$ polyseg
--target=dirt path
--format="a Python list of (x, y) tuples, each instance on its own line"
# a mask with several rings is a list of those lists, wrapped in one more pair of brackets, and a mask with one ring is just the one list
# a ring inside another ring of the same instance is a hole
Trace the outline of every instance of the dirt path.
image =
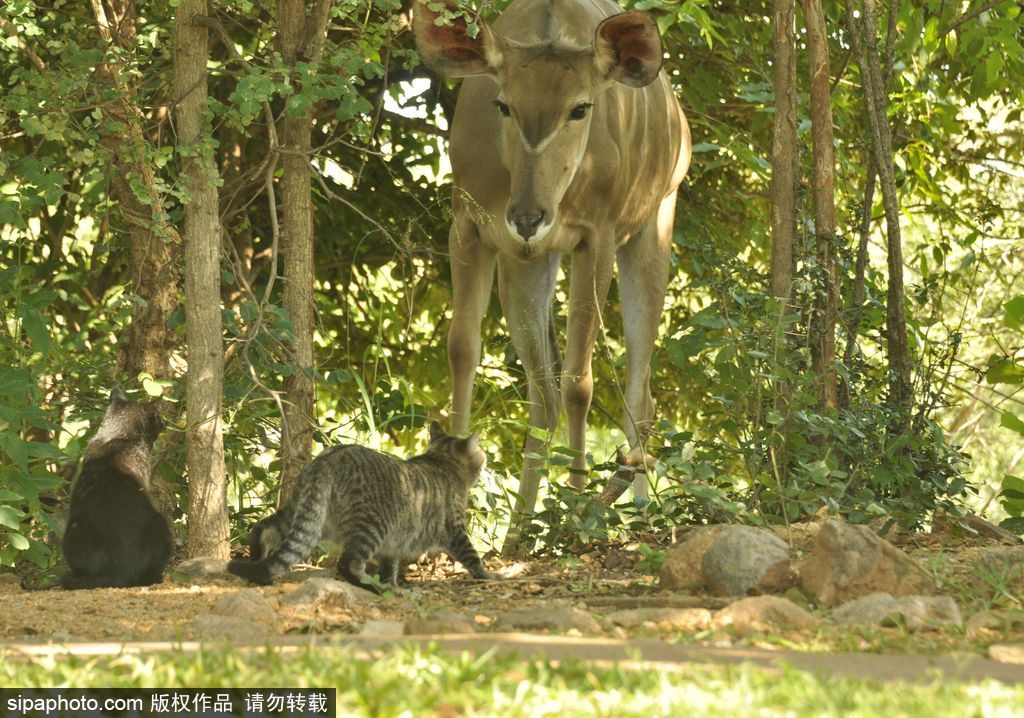
[[(671, 607), (712, 613), (729, 603), (727, 599), (665, 591), (637, 563), (640, 555), (609, 548), (578, 557), (490, 564), (506, 577), (502, 582), (474, 582), (444, 559), (421, 562), (409, 577), (411, 586), (400, 595), (383, 597), (334, 595), (305, 606), (291, 605), (285, 598), (312, 577), (330, 577), (328, 570), (295, 571), (267, 587), (252, 587), (233, 577), (188, 581), (178, 575), (150, 588), (79, 591), (23, 591), (14, 575), (0, 575), (0, 656), (89, 655), (192, 649), (211, 637), (203, 633), (201, 618), (213, 615), (242, 618), (222, 608), (225, 602), (245, 591), (266, 609), (266, 616), (252, 618), (261, 632), (251, 633), (245, 626), (227, 640), (235, 646), (292, 648), (311, 644), (351, 645), (358, 654), (400, 641), (426, 642), (425, 633), (447, 650), (483, 652), (494, 648), (558, 660), (571, 657), (600, 662), (636, 662), (667, 669), (688, 664), (732, 664), (747, 662), (778, 669), (785, 665), (824, 674), (889, 680), (928, 681), (940, 674), (943, 680), (1024, 682), (1024, 666), (985, 658), (991, 644), (1024, 644), (1024, 614), (1015, 595), (986, 592), (970, 570), (978, 549), (929, 553), (918, 559), (940, 565), (943, 591), (956, 597), (966, 618), (982, 608), (1000, 608), (1023, 619), (1011, 629), (950, 629), (915, 633), (899, 627), (842, 628), (826, 621), (804, 631), (779, 626), (743, 632), (707, 623), (692, 629), (649, 623), (626, 628), (608, 619), (614, 611)], [(538, 616), (583, 615), (583, 622), (564, 621), (532, 628), (502, 624), (503, 617), (515, 612)]]

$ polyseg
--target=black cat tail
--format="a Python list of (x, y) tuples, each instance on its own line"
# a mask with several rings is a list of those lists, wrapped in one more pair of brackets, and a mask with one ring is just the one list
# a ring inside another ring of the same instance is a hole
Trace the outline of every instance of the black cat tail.
[(64, 589), (68, 590), (91, 589), (107, 587), (112, 587), (113, 584), (109, 578), (82, 576), (76, 576), (70, 570), (61, 576), (60, 580), (60, 584)]
[(279, 547), (272, 553), (257, 561), (231, 560), (227, 567), (229, 572), (252, 582), (264, 585), (270, 584), (274, 576), (284, 572), (310, 554), (319, 541), (327, 512), (327, 502), (331, 484), (329, 477), (319, 476), (319, 461), (315, 460), (299, 477), (299, 495), (295, 503), (292, 522)]

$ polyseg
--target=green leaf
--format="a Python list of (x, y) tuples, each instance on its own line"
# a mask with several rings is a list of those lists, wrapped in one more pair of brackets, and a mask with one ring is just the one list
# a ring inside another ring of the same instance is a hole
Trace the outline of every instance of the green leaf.
[(0, 505), (0, 526), (4, 526), (11, 529), (18, 530), (20, 527), (20, 522), (21, 512), (11, 506), (5, 505)]
[(156, 379), (147, 373), (144, 372), (139, 374), (138, 379), (141, 383), (144, 390), (148, 396), (155, 397), (160, 397), (164, 395), (166, 388), (173, 386), (172, 380), (164, 380)]
[(1007, 302), (1004, 306), (1004, 313), (1003, 324), (1008, 327), (1018, 330), (1024, 329), (1024, 295), (1018, 295)]
[(1012, 533), (1022, 536), (1024, 536), (1024, 516), (1018, 516), (1005, 519), (999, 525), (999, 527)]
[(1001, 416), (1000, 423), (1001, 426), (1008, 428), (1024, 436), (1024, 421), (1011, 412), (1003, 412)]
[(19, 551), (23, 551), (29, 548), (30, 544), (27, 538), (18, 533), (11, 533), (9, 532), (4, 534), (9, 545)]
[(990, 366), (986, 374), (986, 381), (991, 384), (1007, 383), (1010, 384), (1019, 384), (1024, 383), (1024, 366), (1017, 364), (1011, 360), (1003, 358), (998, 360)]
[(19, 315), (22, 321), (22, 326), (36, 350), (44, 354), (48, 354), (50, 349), (50, 338), (46, 322), (42, 314), (34, 308), (24, 305), (19, 310)]

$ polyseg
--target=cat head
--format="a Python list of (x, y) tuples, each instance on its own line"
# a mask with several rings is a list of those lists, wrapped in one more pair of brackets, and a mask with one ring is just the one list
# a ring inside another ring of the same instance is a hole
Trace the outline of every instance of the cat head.
[(160, 413), (160, 399), (142, 402), (132, 402), (119, 387), (115, 387), (111, 392), (107, 409), (98, 431), (89, 444), (98, 446), (117, 440), (127, 440), (151, 446), (157, 439), (163, 427), (163, 423)]
[(465, 470), (465, 477), (475, 483), (486, 464), (486, 455), (480, 447), (478, 436), (475, 432), (466, 439), (448, 435), (437, 421), (432, 421), (430, 427), (430, 443), (428, 447), (428, 452), (442, 452), (451, 455)]

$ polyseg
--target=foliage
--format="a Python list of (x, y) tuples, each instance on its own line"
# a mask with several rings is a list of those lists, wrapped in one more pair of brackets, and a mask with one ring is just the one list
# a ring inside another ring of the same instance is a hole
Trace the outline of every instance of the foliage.
[[(1011, 466), (1021, 445), (1021, 215), (1024, 151), (1020, 78), (1024, 68), (1019, 6), (1009, 0), (968, 19), (957, 2), (910, 0), (899, 4), (890, 107), (906, 242), (907, 307), (915, 365), (915, 408), (909, 435), (891, 435), (893, 417), (885, 397), (884, 266), (874, 225), (860, 321), (849, 301), (869, 141), (856, 58), (850, 58), (843, 3), (826, 7), (833, 67), (841, 273), (844, 304), (840, 345), (852, 331), (858, 350), (838, 370), (850, 389), (850, 408), (836, 414), (817, 410), (806, 344), (810, 298), (824, 280), (810, 259), (800, 264), (797, 300), (785, 314), (765, 298), (772, 105), (768, 3), (629, 2), (655, 13), (665, 38), (667, 70), (684, 102), (694, 135), (694, 164), (679, 201), (672, 283), (653, 369), (659, 418), (654, 504), (645, 511), (628, 503), (609, 508), (562, 487), (566, 453), (552, 451), (551, 486), (530, 526), (533, 547), (566, 547), (697, 520), (792, 521), (825, 505), (858, 521), (881, 515), (918, 525), (935, 506), (951, 510), (1006, 475), (999, 503), (1016, 531), (1024, 527), (1024, 491)], [(223, 315), (226, 342), (225, 437), (235, 537), (276, 497), (281, 385), (292, 368), (282, 346), (293, 330), (281, 303), (273, 198), (265, 183), (273, 126), (286, 108), (313, 108), (317, 253), (317, 442), (358, 441), (403, 454), (421, 447), (426, 416), (444, 417), (449, 388), (444, 342), (451, 310), (446, 256), (448, 186), (441, 139), (455, 100), (453, 89), (420, 66), (398, 0), (336, 1), (323, 62), (290, 73), (274, 49), (275, 3), (265, 0), (218, 2), (211, 42), (210, 114), (224, 220)], [(139, 0), (136, 45), (128, 51), (105, 44), (90, 17), (72, 4), (0, 0), (0, 473), (0, 564), (53, 561), (46, 539), (60, 524), (50, 511), (113, 383), (134, 387), (141, 379), (116, 374), (117, 345), (131, 314), (136, 279), (126, 271), (126, 222), (109, 194), (115, 168), (105, 138), (120, 131), (109, 107), (121, 95), (138, 110), (146, 133), (141, 158), (155, 170), (162, 212), (177, 223), (183, 200), (169, 116), (173, 4)], [(492, 476), (476, 497), (479, 532), (497, 544), (510, 511), (526, 422), (524, 375), (492, 302), (473, 418), (492, 450)], [(595, 358), (595, 409), (591, 416), (590, 488), (599, 490), (619, 468), (611, 458), (622, 436), (620, 425), (621, 317), (609, 311)], [(180, 416), (163, 439), (159, 470), (187, 506)], [(114, 62), (128, 80), (122, 88), (100, 84), (94, 68)], [(805, 242), (813, 234), (807, 191), (799, 206)], [(794, 387), (794, 402), (780, 411), (775, 398), (783, 385)], [(801, 94), (800, 139), (808, 143), (806, 97)], [(154, 201), (134, 177), (127, 177), (142, 202)], [(184, 338), (183, 312), (171, 322)], [(772, 456), (783, 438), (790, 454)], [(488, 19), (505, 3), (484, 6)], [(555, 297), (564, 322), (564, 292)], [(963, 450), (976, 457), (972, 475)], [(181, 346), (173, 364), (184, 371)]]

